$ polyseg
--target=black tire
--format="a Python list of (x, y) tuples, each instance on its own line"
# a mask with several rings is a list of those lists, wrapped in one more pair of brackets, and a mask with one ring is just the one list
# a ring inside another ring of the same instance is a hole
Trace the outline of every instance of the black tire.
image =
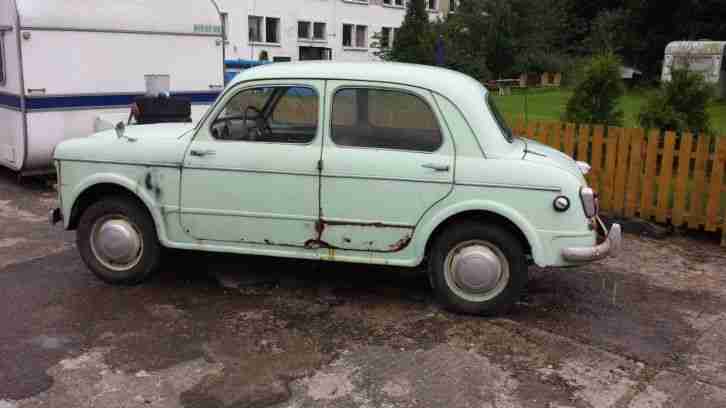
[[(433, 289), (440, 303), (448, 310), (459, 313), (478, 315), (495, 315), (507, 312), (515, 302), (519, 299), (528, 279), (528, 269), (523, 245), (508, 228), (497, 225), (488, 225), (477, 222), (465, 222), (452, 225), (441, 232), (431, 246), (428, 269)], [(451, 279), (446, 278), (446, 263), (449, 252), (460, 244), (473, 240), (485, 242), (500, 250), (508, 265), (508, 278), (506, 284), (503, 279), (499, 280), (504, 287), (490, 299), (479, 301), (475, 301), (462, 297), (450, 285)]]
[[(133, 285), (141, 283), (150, 277), (156, 270), (160, 264), (161, 250), (153, 220), (145, 208), (135, 199), (122, 196), (112, 196), (98, 201), (87, 208), (81, 216), (76, 235), (76, 241), (81, 257), (88, 268), (100, 279), (110, 284), (121, 285)], [(95, 255), (91, 243), (91, 236), (95, 224), (105, 217), (114, 217), (121, 216), (136, 229), (141, 237), (142, 247), (140, 258), (132, 267), (124, 270), (115, 270), (108, 267)]]

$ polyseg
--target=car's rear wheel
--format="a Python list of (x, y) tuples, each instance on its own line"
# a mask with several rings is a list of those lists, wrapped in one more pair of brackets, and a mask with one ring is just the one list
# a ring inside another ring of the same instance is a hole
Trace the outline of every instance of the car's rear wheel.
[(93, 204), (82, 214), (77, 231), (77, 245), (84, 263), (96, 276), (107, 283), (128, 285), (140, 283), (149, 277), (157, 268), (159, 264), (161, 250), (153, 220), (143, 206), (135, 200), (127, 197), (118, 196), (103, 199)]
[(448, 309), (455, 312), (482, 315), (488, 315), (506, 312), (519, 297), (527, 281), (527, 265), (523, 246), (516, 236), (505, 227), (472, 222), (455, 224), (444, 230), (433, 243), (429, 260), (429, 270), (430, 278), (438, 299)]

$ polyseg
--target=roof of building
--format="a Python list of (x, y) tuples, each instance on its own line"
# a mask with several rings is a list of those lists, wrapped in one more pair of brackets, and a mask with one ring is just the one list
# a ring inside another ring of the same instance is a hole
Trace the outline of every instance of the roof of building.
[(28, 28), (62, 30), (84, 30), (176, 33), (206, 35), (221, 35), (221, 22), (214, 3), (210, 0), (184, 0), (184, 7), (179, 7), (179, 0), (138, 0), (130, 1), (108, 0), (95, 0), (91, 2), (87, 0), (17, 0), (17, 6), (21, 27)]
[(666, 48), (666, 54), (673, 55), (723, 55), (726, 45), (726, 41), (676, 41), (668, 44)]
[(275, 63), (249, 69), (238, 75), (232, 83), (245, 82), (255, 80), (282, 79), (327, 79), (384, 82), (400, 84), (427, 89), (449, 97), (456, 93), (475, 94), (479, 100), (485, 89), (481, 83), (466, 75), (452, 70), (432, 66), (386, 62), (348, 62), (316, 61), (309, 62)]

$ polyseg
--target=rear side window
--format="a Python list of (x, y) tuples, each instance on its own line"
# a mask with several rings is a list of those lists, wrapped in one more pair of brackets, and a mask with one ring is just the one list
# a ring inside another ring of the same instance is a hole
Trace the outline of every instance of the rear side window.
[(402, 91), (361, 88), (349, 88), (336, 91), (333, 101), (332, 124), (331, 138), (336, 145), (346, 146), (432, 152), (438, 149), (442, 143), (442, 136), (436, 117), (427, 103), (418, 96)]

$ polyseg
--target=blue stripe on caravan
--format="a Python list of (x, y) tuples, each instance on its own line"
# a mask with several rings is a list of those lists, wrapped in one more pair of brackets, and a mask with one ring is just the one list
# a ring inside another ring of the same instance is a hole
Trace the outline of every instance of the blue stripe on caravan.
[(4, 93), (0, 93), (0, 106), (6, 106), (15, 109), (21, 109), (21, 99), (19, 95), (10, 94)]
[[(26, 101), (26, 106), (27, 110), (45, 110), (62, 109), (85, 108), (127, 106), (133, 103), (134, 99), (142, 94), (112, 94), (110, 95), (89, 95), (67, 96), (35, 96), (29, 97)], [(171, 95), (189, 98), (193, 104), (210, 104), (215, 101), (220, 92), (178, 92)]]

